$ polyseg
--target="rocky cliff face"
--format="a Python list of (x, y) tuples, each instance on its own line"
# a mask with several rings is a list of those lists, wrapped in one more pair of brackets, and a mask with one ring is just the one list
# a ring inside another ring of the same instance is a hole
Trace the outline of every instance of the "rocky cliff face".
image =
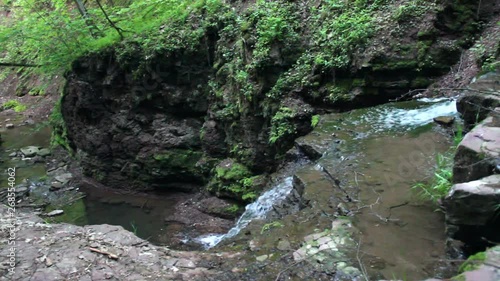
[[(295, 138), (310, 131), (312, 116), (324, 110), (340, 110), (382, 103), (405, 94), (409, 90), (428, 86), (460, 59), (461, 49), (470, 46), (477, 28), (476, 23), (490, 13), (487, 2), (478, 10), (478, 1), (469, 0), (455, 1), (440, 1), (416, 4), (409, 0), (396, 4), (384, 3), (367, 3), (344, 7), (340, 10), (329, 3), (279, 1), (252, 4), (238, 1), (215, 12), (207, 10), (200, 15), (191, 15), (185, 24), (176, 31), (181, 38), (176, 46), (172, 41), (176, 34), (164, 34), (169, 46), (153, 51), (136, 42), (124, 42), (105, 51), (79, 59), (69, 74), (61, 108), (66, 125), (68, 142), (78, 152), (85, 173), (110, 186), (125, 188), (132, 187), (172, 188), (190, 190), (212, 178), (212, 190), (242, 198), (254, 188), (254, 175), (272, 171), (285, 151), (291, 147)], [(234, 163), (224, 171), (212, 168), (221, 163)], [(196, 30), (196, 36), (185, 37), (191, 30)]]
[(453, 238), (461, 240), (474, 247), (482, 247), (498, 240), (500, 189), (500, 127), (500, 108), (496, 107), (500, 104), (499, 94), (500, 90), (499, 83), (500, 77), (499, 73), (489, 73), (478, 78), (470, 87), (459, 100), (457, 107), (464, 117), (466, 127), (474, 128), (465, 135), (458, 147), (455, 154), (453, 172), (453, 185), (448, 195), (443, 199), (443, 205), (446, 211), (447, 232)]

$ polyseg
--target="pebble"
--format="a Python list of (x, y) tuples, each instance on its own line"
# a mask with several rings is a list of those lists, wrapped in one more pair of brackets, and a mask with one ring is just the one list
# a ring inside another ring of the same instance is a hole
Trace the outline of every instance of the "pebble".
[(256, 260), (260, 262), (264, 262), (266, 259), (267, 261), (268, 255), (262, 255), (257, 257), (256, 256)]
[(14, 124), (10, 123), (9, 123), (4, 126), (8, 129), (10, 129), (14, 128)]
[(62, 210), (54, 210), (50, 212), (45, 215), (50, 217), (54, 216), (57, 216), (62, 214), (65, 212)]

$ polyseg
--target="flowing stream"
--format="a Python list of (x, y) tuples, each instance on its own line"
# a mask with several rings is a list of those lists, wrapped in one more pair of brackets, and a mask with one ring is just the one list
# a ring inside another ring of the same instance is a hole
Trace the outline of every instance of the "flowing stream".
[[(358, 186), (360, 205), (365, 206), (353, 217), (353, 223), (359, 231), (362, 243), (361, 250), (368, 255), (384, 261), (382, 266), (376, 264), (371, 267), (386, 278), (396, 277), (411, 280), (424, 279), (439, 271), (436, 261), (445, 256), (443, 215), (434, 211), (435, 207), (417, 200), (411, 190), (413, 183), (432, 177), (436, 154), (446, 151), (450, 145), (450, 137), (432, 120), (435, 116), (456, 116), (455, 101), (451, 99), (424, 99), (417, 101), (394, 103), (342, 113), (322, 116), (320, 124), (306, 137), (314, 144), (325, 147), (323, 156), (315, 163), (301, 167), (305, 186), (305, 193), (314, 193), (319, 203), (310, 208), (320, 208), (324, 214), (331, 215), (337, 206), (327, 206), (332, 193), (332, 183), (325, 178), (324, 170), (335, 171), (344, 159), (352, 159), (356, 167), (355, 173), (350, 175), (350, 182)], [(160, 195), (154, 198), (123, 194), (119, 195), (99, 194), (92, 190), (89, 196), (64, 209), (67, 217), (64, 221), (80, 225), (105, 223), (121, 225), (143, 238), (159, 244), (169, 244), (169, 233), (182, 230), (183, 226), (165, 224), (165, 217), (175, 211), (172, 206), (185, 199), (181, 193), (168, 199)], [(206, 248), (212, 248), (225, 239), (236, 237), (254, 221), (265, 218), (274, 205), (284, 200), (292, 190), (292, 174), (280, 180), (253, 203), (246, 206), (245, 212), (227, 233), (216, 233), (184, 238)], [(315, 228), (325, 228), (330, 220), (328, 216), (313, 217), (314, 210), (304, 210), (295, 215), (293, 219), (283, 218), (284, 226), (271, 236), (260, 235), (264, 246), (267, 238), (270, 245), (276, 243), (276, 237), (286, 236), (298, 243)], [(27, 126), (1, 133), (5, 141), (1, 151), (3, 159), (2, 168), (12, 165), (22, 166), (22, 160), (10, 160), (7, 155), (20, 147), (30, 145), (48, 146), (49, 130), (34, 132)], [(45, 172), (43, 163), (19, 169), (19, 178), (42, 177)], [(344, 136), (344, 147), (339, 157), (337, 142), (332, 141), (333, 135)]]
[(211, 234), (200, 236), (194, 240), (202, 244), (207, 248), (211, 248), (217, 245), (221, 241), (235, 236), (253, 220), (263, 218), (275, 204), (285, 199), (292, 189), (292, 177), (287, 177), (271, 189), (265, 192), (254, 202), (246, 206), (245, 211), (238, 220), (233, 228), (232, 228), (225, 234)]

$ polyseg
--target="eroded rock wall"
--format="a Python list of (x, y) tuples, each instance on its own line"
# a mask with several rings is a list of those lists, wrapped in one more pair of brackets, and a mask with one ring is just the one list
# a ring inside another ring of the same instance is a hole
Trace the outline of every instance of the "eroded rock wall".
[[(320, 24), (331, 21), (338, 25), (339, 11), (322, 2), (323, 15), (318, 15), (315, 2), (293, 2), (254, 4), (237, 2), (218, 12), (224, 15), (208, 25), (202, 19), (206, 14), (187, 19), (197, 31), (197, 37), (189, 37), (190, 41), (153, 52), (145, 51), (137, 42), (127, 41), (102, 52), (78, 59), (69, 74), (61, 109), (67, 128), (68, 144), (78, 152), (85, 174), (113, 187), (170, 188), (191, 190), (208, 181), (217, 170), (212, 168), (228, 157), (249, 169), (252, 175), (273, 171), (283, 155), (293, 144), (294, 139), (309, 132), (313, 115), (328, 110), (336, 111), (382, 103), (405, 94), (408, 90), (428, 86), (437, 77), (447, 72), (450, 66), (459, 60), (462, 48), (469, 46), (477, 29), (477, 0), (439, 1), (421, 6), (412, 6), (410, 2), (394, 16), (378, 6), (368, 6), (361, 10), (371, 22), (359, 39), (338, 39), (342, 46), (316, 36), (322, 30), (334, 34), (339, 26), (324, 26)], [(248, 174), (223, 184), (213, 184), (241, 197), (246, 185), (253, 186)], [(286, 20), (287, 25), (277, 30), (270, 40), (264, 29), (274, 15)], [(179, 27), (181, 35), (188, 32)]]

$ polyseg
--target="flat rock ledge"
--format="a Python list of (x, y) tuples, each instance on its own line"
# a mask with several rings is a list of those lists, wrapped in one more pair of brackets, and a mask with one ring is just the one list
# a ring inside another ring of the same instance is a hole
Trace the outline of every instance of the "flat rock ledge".
[(466, 134), (458, 147), (455, 155), (453, 171), (453, 183), (460, 183), (477, 180), (497, 172), (500, 164), (500, 108), (496, 108), (492, 114)]
[[(213, 267), (225, 260), (235, 258), (239, 254), (221, 253), (215, 254), (196, 252), (184, 252), (171, 250), (166, 247), (155, 246), (124, 229), (120, 226), (104, 225), (94, 225), (82, 227), (66, 224), (48, 224), (34, 214), (17, 212), (13, 221), (6, 206), (0, 205), (0, 280), (30, 280), (35, 281), (80, 280), (209, 280), (222, 273)], [(15, 271), (11, 272), (11, 246), (15, 246)]]
[(446, 210), (446, 217), (447, 223), (456, 225), (479, 226), (485, 226), (494, 219), (500, 204), (500, 174), (485, 177), (479, 180), (463, 183), (453, 185), (449, 193), (442, 202)]

